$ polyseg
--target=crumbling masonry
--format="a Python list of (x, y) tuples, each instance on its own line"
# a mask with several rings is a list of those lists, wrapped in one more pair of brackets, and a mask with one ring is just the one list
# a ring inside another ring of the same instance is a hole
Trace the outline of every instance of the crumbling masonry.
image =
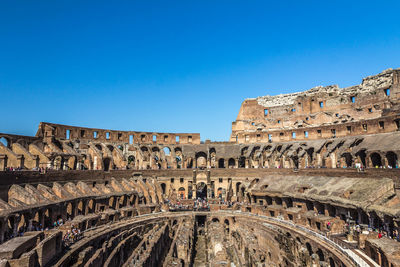
[[(400, 209), (399, 187), (400, 183), (399, 155), (400, 151), (400, 70), (390, 70), (365, 78), (360, 85), (341, 89), (336, 86), (316, 87), (301, 93), (246, 99), (242, 104), (236, 121), (232, 123), (231, 139), (226, 142), (201, 142), (198, 133), (162, 133), (108, 130), (70, 126), (41, 122), (35, 137), (0, 134), (0, 248), (0, 266), (389, 266), (400, 266)], [(201, 209), (194, 207), (200, 197), (207, 207)], [(65, 239), (74, 233), (74, 240)]]

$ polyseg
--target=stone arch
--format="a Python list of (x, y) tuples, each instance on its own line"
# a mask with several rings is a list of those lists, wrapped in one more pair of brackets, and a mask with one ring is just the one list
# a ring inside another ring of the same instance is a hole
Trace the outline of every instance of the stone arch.
[(132, 167), (133, 169), (136, 165), (135, 158), (135, 156), (131, 155), (129, 156), (128, 157), (128, 166)]
[(104, 172), (105, 171), (109, 171), (111, 168), (112, 162), (110, 158), (107, 157), (103, 159)]
[(346, 152), (347, 153), (343, 153), (341, 156), (342, 159), (343, 157), (343, 163), (344, 163), (346, 167), (351, 167), (353, 163), (352, 155), (350, 153)]
[(237, 182), (235, 188), (236, 197), (237, 195), (239, 198), (239, 196), (241, 192), (240, 193), (241, 182)]
[(19, 224), (18, 222), (17, 230), (19, 233), (27, 231), (27, 225), (28, 227), (27, 221), (24, 214), (21, 214), (20, 217)]
[(329, 257), (329, 266), (332, 267), (336, 267), (335, 262), (332, 257)]
[(299, 168), (299, 159), (297, 155), (293, 156), (289, 159), (291, 159), (293, 163), (293, 167), (295, 168)]
[(162, 194), (164, 194), (165, 196), (166, 192), (166, 184), (165, 183), (161, 183), (160, 185), (162, 190)]
[(163, 149), (163, 151), (165, 155), (166, 156), (170, 156), (171, 152), (171, 149), (169, 147), (165, 146)]
[(121, 195), (123, 196), (119, 197), (118, 202), (118, 208), (123, 207), (127, 206), (126, 205), (127, 199), (126, 195)]
[(94, 213), (95, 211), (95, 203), (93, 199), (90, 199), (87, 204), (86, 206), (86, 210), (87, 210), (86, 214), (89, 213)]
[(319, 261), (325, 261), (325, 257), (323, 251), (319, 248), (318, 247), (317, 254), (319, 258)]
[(393, 168), (397, 168), (395, 167), (398, 166), (398, 159), (397, 154), (392, 151), (388, 151), (386, 154), (386, 158), (388, 163), (388, 167), (389, 166)]
[(53, 168), (57, 170), (62, 170), (64, 165), (64, 160), (62, 156), (60, 155), (56, 156), (53, 160)]
[(196, 162), (196, 166), (199, 168), (206, 168), (207, 166), (207, 154), (204, 152), (197, 152), (195, 156)]
[(196, 193), (197, 198), (203, 198), (203, 199), (207, 198), (207, 185), (203, 182), (201, 182), (197, 184), (197, 188)]
[(312, 247), (310, 243), (306, 242), (306, 247), (310, 257), (311, 256), (313, 255), (313, 251)]
[(230, 158), (228, 161), (228, 168), (234, 168), (236, 164), (236, 162), (234, 158)]
[(67, 162), (68, 162), (68, 168), (72, 170), (75, 170), (76, 168), (77, 163), (77, 159), (76, 156), (73, 156), (69, 157), (69, 158)]
[(11, 147), (11, 143), (9, 139), (3, 136), (1, 137), (0, 138), (0, 145), (4, 145), (5, 147), (9, 148)]
[(363, 149), (359, 151), (356, 154), (357, 158), (358, 156), (363, 166), (366, 166), (366, 154), (365, 149)]
[(115, 200), (114, 196), (111, 196), (109, 199), (108, 203), (108, 207), (110, 208), (114, 208), (115, 204)]
[(16, 220), (15, 216), (10, 216), (9, 218), (8, 216), (7, 223), (7, 229), (4, 234), (4, 240), (6, 240), (10, 239), (13, 233), (13, 231), (15, 226)]
[(216, 158), (216, 149), (213, 147), (209, 149), (210, 166), (212, 168), (218, 167), (215, 165), (217, 165)]
[(218, 218), (214, 217), (213, 219), (212, 217), (212, 222), (218, 222), (219, 223), (220, 222)]
[(180, 187), (178, 190), (178, 195), (180, 198), (181, 199), (185, 199), (186, 198), (185, 195), (185, 188), (184, 187)]
[(80, 215), (85, 215), (85, 213), (84, 204), (82, 200), (81, 199), (78, 203), (77, 208), (77, 214)]
[(40, 218), (41, 216), (39, 211), (35, 211), (37, 212), (34, 212), (34, 217), (33, 215), (32, 222), (34, 227), (38, 227), (40, 223)]
[(381, 167), (382, 165), (382, 159), (380, 154), (376, 152), (372, 153), (371, 153), (370, 157), (371, 163), (371, 167)]
[(52, 227), (52, 210), (48, 208), (49, 209), (46, 209), (43, 215), (44, 215), (44, 223), (43, 227), (46, 228)]
[(72, 218), (73, 216), (73, 206), (71, 202), (69, 202), (68, 204), (67, 202), (66, 209), (67, 218)]
[(217, 195), (216, 193), (217, 198), (218, 198), (222, 199), (223, 197), (223, 188), (221, 187), (220, 186), (217, 190)]

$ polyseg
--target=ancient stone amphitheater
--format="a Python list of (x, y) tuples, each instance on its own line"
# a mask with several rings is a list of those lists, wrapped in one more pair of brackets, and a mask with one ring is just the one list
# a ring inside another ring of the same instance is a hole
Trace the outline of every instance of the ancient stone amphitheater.
[(95, 129), (41, 122), (35, 137), (0, 133), (0, 266), (328, 266), (400, 266), (400, 200), (399, 196), (400, 110), (400, 70), (390, 70), (365, 78), (360, 85), (341, 89), (336, 86), (318, 87), (300, 93), (247, 99), (243, 102), (228, 142), (201, 142), (198, 133), (162, 133)]

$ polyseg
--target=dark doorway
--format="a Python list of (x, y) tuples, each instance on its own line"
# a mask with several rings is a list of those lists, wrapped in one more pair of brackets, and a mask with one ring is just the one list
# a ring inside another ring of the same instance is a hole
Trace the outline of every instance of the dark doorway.
[(197, 187), (196, 195), (198, 199), (199, 198), (206, 199), (207, 197), (207, 185), (203, 182), (202, 182), (198, 184)]

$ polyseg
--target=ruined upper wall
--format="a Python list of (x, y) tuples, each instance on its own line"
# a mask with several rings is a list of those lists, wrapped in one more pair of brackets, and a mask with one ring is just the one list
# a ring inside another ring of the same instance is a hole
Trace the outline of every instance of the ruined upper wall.
[[(365, 94), (375, 94), (377, 89), (384, 89), (388, 88), (392, 85), (393, 77), (393, 69), (388, 69), (377, 75), (369, 76), (363, 79), (361, 84), (359, 85), (343, 88), (339, 88), (339, 85), (321, 86), (317, 86), (306, 91), (288, 94), (281, 94), (276, 96), (272, 96), (268, 95), (259, 97), (256, 98), (258, 104), (264, 107), (273, 107), (278, 106), (291, 105), (295, 104), (297, 98), (316, 96), (321, 95), (328, 94), (329, 98), (329, 104), (334, 105), (340, 103), (350, 103), (350, 96), (355, 96)], [(340, 100), (341, 97), (346, 97), (342, 100)]]
[(102, 129), (78, 127), (73, 126), (41, 122), (35, 136), (44, 138), (49, 137), (53, 137), (58, 139), (73, 140), (87, 140), (113, 142), (117, 142), (135, 144), (200, 144), (200, 133), (163, 133), (149, 132), (127, 131), (122, 131)]
[[(232, 123), (232, 133), (230, 141), (235, 141), (241, 143), (252, 142), (247, 135), (259, 135), (259, 140), (253, 141), (277, 141), (271, 140), (272, 136), (284, 137), (293, 135), (294, 139), (300, 140), (309, 138), (314, 139), (324, 138), (328, 136), (321, 133), (320, 127), (331, 127), (332, 135), (328, 134), (329, 138), (337, 135), (339, 126), (346, 124), (347, 129), (355, 127), (350, 135), (357, 134), (363, 134), (363, 131), (358, 131), (357, 126), (353, 125), (358, 122), (361, 126), (363, 121), (374, 121), (378, 126), (380, 118), (384, 119), (399, 114), (400, 108), (400, 69), (388, 69), (377, 75), (367, 77), (363, 79), (361, 84), (341, 89), (336, 85), (322, 87), (318, 86), (303, 92), (273, 96), (266, 96), (245, 100), (242, 104), (236, 121)], [(392, 120), (393, 126), (386, 128), (385, 132), (397, 130), (396, 124)], [(342, 136), (348, 135), (350, 132), (343, 132)], [(295, 135), (291, 132), (295, 130)]]

